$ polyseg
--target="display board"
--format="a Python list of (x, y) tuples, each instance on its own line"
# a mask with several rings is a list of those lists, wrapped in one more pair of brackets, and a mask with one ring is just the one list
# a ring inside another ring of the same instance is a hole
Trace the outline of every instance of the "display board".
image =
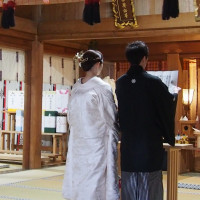
[(15, 91), (9, 90), (8, 93), (8, 107), (7, 105), (8, 111), (24, 110), (24, 91)]
[(42, 106), (42, 110), (51, 111), (57, 111), (59, 113), (67, 113), (68, 107), (68, 103), (70, 92), (70, 90), (68, 89), (60, 89), (62, 90), (50, 91), (43, 91), (43, 97)]
[[(68, 89), (60, 89), (62, 90), (50, 91), (43, 91), (42, 108), (42, 110), (52, 111), (56, 111), (59, 113), (67, 113), (68, 107), (68, 103), (70, 92), (70, 90)], [(24, 91), (17, 91), (9, 90), (8, 93), (8, 105), (7, 107), (8, 111), (24, 110)]]

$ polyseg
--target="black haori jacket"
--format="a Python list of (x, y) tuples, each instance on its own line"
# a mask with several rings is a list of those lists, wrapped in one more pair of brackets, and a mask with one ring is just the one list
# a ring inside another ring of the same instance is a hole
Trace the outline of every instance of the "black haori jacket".
[(175, 145), (174, 125), (174, 121), (177, 98), (177, 95), (170, 94), (166, 85), (157, 77), (149, 74), (140, 66), (131, 66), (127, 73), (118, 79), (116, 83), (116, 93), (118, 101), (119, 121), (122, 136), (121, 137), (121, 170), (129, 172), (150, 172), (162, 169), (163, 153), (163, 142), (167, 142), (171, 145)]

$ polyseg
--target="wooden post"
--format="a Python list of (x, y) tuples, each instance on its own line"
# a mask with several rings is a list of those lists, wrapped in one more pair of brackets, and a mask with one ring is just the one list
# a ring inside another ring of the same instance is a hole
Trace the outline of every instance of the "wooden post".
[(36, 39), (32, 44), (32, 52), (31, 79), (31, 112), (30, 133), (30, 167), (31, 169), (36, 168), (41, 168), (41, 141), (42, 111), (42, 97), (43, 77), (43, 44), (42, 44)]
[(187, 89), (194, 89), (194, 93), (192, 103), (190, 105), (189, 109), (190, 119), (192, 120), (196, 120), (197, 114), (196, 116), (197, 112), (196, 110), (197, 106), (196, 107), (197, 103), (197, 65), (195, 61), (193, 60), (192, 59), (189, 63), (189, 88)]
[(30, 148), (30, 130), (31, 112), (31, 65), (31, 51), (27, 51), (25, 55), (25, 59), (26, 63), (25, 64), (25, 80), (24, 99), (24, 123), (23, 142), (23, 169), (27, 169), (31, 168), (29, 166)]
[[(183, 88), (182, 82), (183, 80), (182, 69), (180, 61), (180, 58), (178, 53), (174, 54), (167, 54), (167, 62), (168, 70), (178, 70), (178, 86), (181, 88)], [(181, 118), (182, 114), (182, 91), (180, 91), (178, 95), (177, 107), (176, 108), (175, 125), (175, 133), (177, 133), (180, 128), (180, 124), (178, 123), (180, 118)]]
[(24, 128), (23, 151), (24, 153), (23, 158), (23, 169), (32, 169), (41, 168), (41, 128), (42, 118), (41, 120), (42, 114), (42, 95), (43, 73), (43, 44), (39, 42), (36, 37), (36, 40), (32, 42), (32, 50), (27, 53), (28, 59), (27, 58), (25, 77), (25, 96), (24, 119)]
[(4, 143), (5, 139), (5, 134), (1, 133), (1, 143), (0, 150), (4, 150), (5, 146), (5, 141)]
[(53, 136), (53, 153), (54, 155), (57, 154), (57, 138), (54, 134)]
[(178, 157), (179, 149), (171, 147), (169, 147), (168, 151), (167, 149), (168, 155), (167, 161), (168, 159), (167, 166), (167, 200), (177, 200), (177, 196), (178, 180), (178, 172), (179, 164)]
[[(11, 130), (14, 131), (15, 129), (16, 113), (14, 113), (10, 116), (12, 116), (12, 126)], [(11, 144), (11, 150), (14, 150), (14, 144), (15, 138), (15, 134), (12, 134), (11, 137), (11, 141), (12, 139)], [(9, 135), (10, 135), (10, 134), (9, 133)]]

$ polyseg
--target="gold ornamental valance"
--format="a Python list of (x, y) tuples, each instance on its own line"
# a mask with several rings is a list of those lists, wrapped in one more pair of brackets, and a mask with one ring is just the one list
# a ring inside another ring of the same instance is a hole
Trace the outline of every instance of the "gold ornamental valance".
[(115, 26), (121, 29), (122, 29), (126, 26), (136, 27), (138, 26), (135, 14), (135, 10), (133, 0), (112, 0), (113, 10), (114, 15), (115, 19)]

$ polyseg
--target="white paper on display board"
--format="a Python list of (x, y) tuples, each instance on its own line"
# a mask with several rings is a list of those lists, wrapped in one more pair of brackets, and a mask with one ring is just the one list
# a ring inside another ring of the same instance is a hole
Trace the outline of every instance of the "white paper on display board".
[(56, 121), (56, 132), (59, 133), (66, 133), (67, 131), (67, 117), (65, 116), (57, 116)]
[(24, 117), (24, 111), (20, 110), (16, 110), (16, 120), (15, 127), (16, 125), (15, 130), (18, 131), (22, 132), (23, 131)]
[(71, 91), (67, 89), (65, 90), (61, 89), (63, 90), (56, 90), (56, 111), (58, 111), (58, 113), (67, 113), (68, 108), (68, 104), (70, 92)]
[(54, 116), (44, 116), (44, 127), (47, 128), (56, 128), (56, 117)]
[(43, 91), (43, 94), (42, 107), (43, 110), (54, 111), (56, 110), (56, 91)]
[[(43, 91), (42, 108), (42, 110), (53, 111), (57, 111), (60, 113), (67, 113), (68, 107), (68, 103), (70, 94), (70, 90), (68, 89), (60, 89), (62, 90), (52, 91)], [(24, 91), (15, 91), (9, 90), (8, 93), (8, 107), (7, 105), (8, 110), (24, 110)]]
[(177, 87), (178, 81), (178, 70), (174, 70), (176, 71), (147, 71), (149, 74), (159, 77), (166, 86), (167, 86), (170, 93), (174, 93), (174, 88)]
[(20, 110), (24, 110), (24, 91), (13, 91), (9, 90), (8, 93), (8, 110), (12, 109), (17, 110), (15, 109)]

